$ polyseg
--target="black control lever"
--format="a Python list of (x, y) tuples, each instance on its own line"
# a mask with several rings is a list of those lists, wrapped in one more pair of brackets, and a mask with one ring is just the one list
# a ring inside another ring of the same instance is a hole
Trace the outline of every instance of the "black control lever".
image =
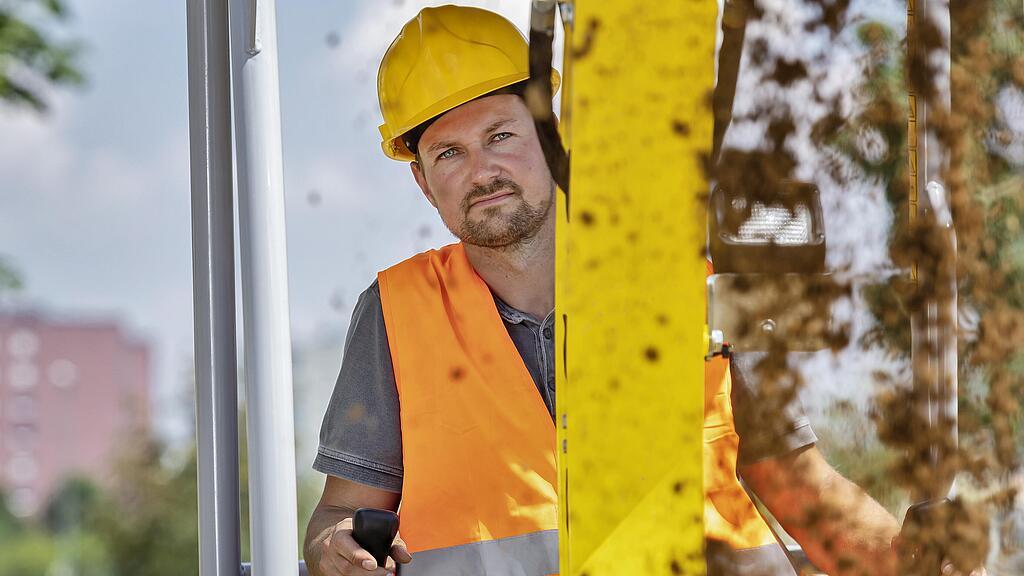
[(368, 508), (359, 508), (355, 513), (353, 520), (353, 529), (352, 536), (356, 543), (371, 554), (377, 562), (378, 566), (384, 567), (394, 540), (398, 533), (399, 521), (398, 515), (392, 511)]
[(907, 510), (901, 531), (900, 537), (907, 549), (903, 552), (909, 555), (916, 574), (941, 574), (942, 565), (946, 555), (934, 532), (938, 530), (944, 533), (951, 513), (951, 502), (947, 497), (939, 500), (927, 500), (913, 505)]

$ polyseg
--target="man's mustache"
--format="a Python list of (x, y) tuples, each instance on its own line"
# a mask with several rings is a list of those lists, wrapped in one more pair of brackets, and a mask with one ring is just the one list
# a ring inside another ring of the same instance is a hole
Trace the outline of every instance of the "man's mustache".
[(486, 185), (477, 185), (473, 187), (468, 195), (463, 199), (462, 204), (463, 212), (467, 211), (474, 200), (494, 195), (501, 191), (506, 190), (520, 196), (522, 195), (522, 189), (517, 183), (510, 179), (506, 178), (497, 178)]

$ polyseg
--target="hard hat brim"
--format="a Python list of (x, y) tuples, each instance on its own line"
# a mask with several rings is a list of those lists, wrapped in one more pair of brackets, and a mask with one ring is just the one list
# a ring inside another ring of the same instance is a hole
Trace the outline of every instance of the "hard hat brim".
[[(405, 125), (393, 131), (389, 130), (387, 124), (382, 124), (379, 128), (382, 138), (381, 146), (385, 155), (394, 160), (410, 162), (415, 160), (415, 155), (408, 149), (402, 137), (408, 132), (420, 125), (457, 107), (498, 90), (528, 79), (528, 74), (514, 74), (490, 80), (464, 89), (454, 93), (432, 105), (413, 118)], [(560, 86), (560, 76), (557, 70), (552, 69), (552, 94), (557, 93)]]

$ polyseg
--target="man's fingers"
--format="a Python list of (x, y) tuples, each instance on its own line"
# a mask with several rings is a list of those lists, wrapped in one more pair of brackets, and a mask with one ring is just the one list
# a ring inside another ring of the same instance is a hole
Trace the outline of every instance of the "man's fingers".
[(352, 537), (350, 531), (338, 532), (332, 537), (332, 547), (336, 553), (349, 561), (352, 565), (361, 567), (365, 570), (370, 571), (374, 570), (378, 567), (376, 561), (369, 552), (360, 547)]
[(390, 550), (390, 556), (400, 563), (404, 564), (412, 561), (412, 556), (409, 552), (407, 546), (400, 536), (396, 536), (394, 541)]
[(398, 563), (405, 564), (412, 562), (412, 556), (405, 547), (393, 546), (390, 552), (390, 557), (395, 559)]
[[(956, 569), (955, 565), (950, 561), (946, 560), (941, 567), (941, 574), (944, 576), (963, 576), (964, 573)], [(968, 576), (987, 576), (987, 572), (984, 566), (971, 571)]]
[(366, 575), (365, 571), (352, 565), (349, 561), (340, 555), (327, 550), (321, 557), (319, 567), (321, 573), (325, 576), (350, 576), (360, 573)]
[[(384, 574), (384, 569), (380, 567), (370, 553), (361, 547), (351, 536), (351, 519), (347, 519), (337, 525), (334, 532), (329, 539), (331, 554), (342, 557), (350, 566), (363, 569), (363, 573)], [(343, 573), (360, 574), (358, 570)]]

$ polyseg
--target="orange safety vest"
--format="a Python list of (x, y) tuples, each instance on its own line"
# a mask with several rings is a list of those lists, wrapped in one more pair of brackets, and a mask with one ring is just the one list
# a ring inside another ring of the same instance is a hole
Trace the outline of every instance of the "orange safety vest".
[[(518, 574), (554, 574), (558, 573), (556, 433), (550, 415), (499, 315), (490, 290), (471, 266), (461, 243), (422, 253), (377, 274), (383, 311), (400, 403), (404, 476), (399, 529), (415, 560), (402, 569), (403, 576)], [(734, 549), (753, 548), (776, 542), (735, 476), (738, 439), (733, 424), (728, 361), (716, 360), (706, 366), (704, 443), (705, 531), (708, 538), (721, 540)]]

